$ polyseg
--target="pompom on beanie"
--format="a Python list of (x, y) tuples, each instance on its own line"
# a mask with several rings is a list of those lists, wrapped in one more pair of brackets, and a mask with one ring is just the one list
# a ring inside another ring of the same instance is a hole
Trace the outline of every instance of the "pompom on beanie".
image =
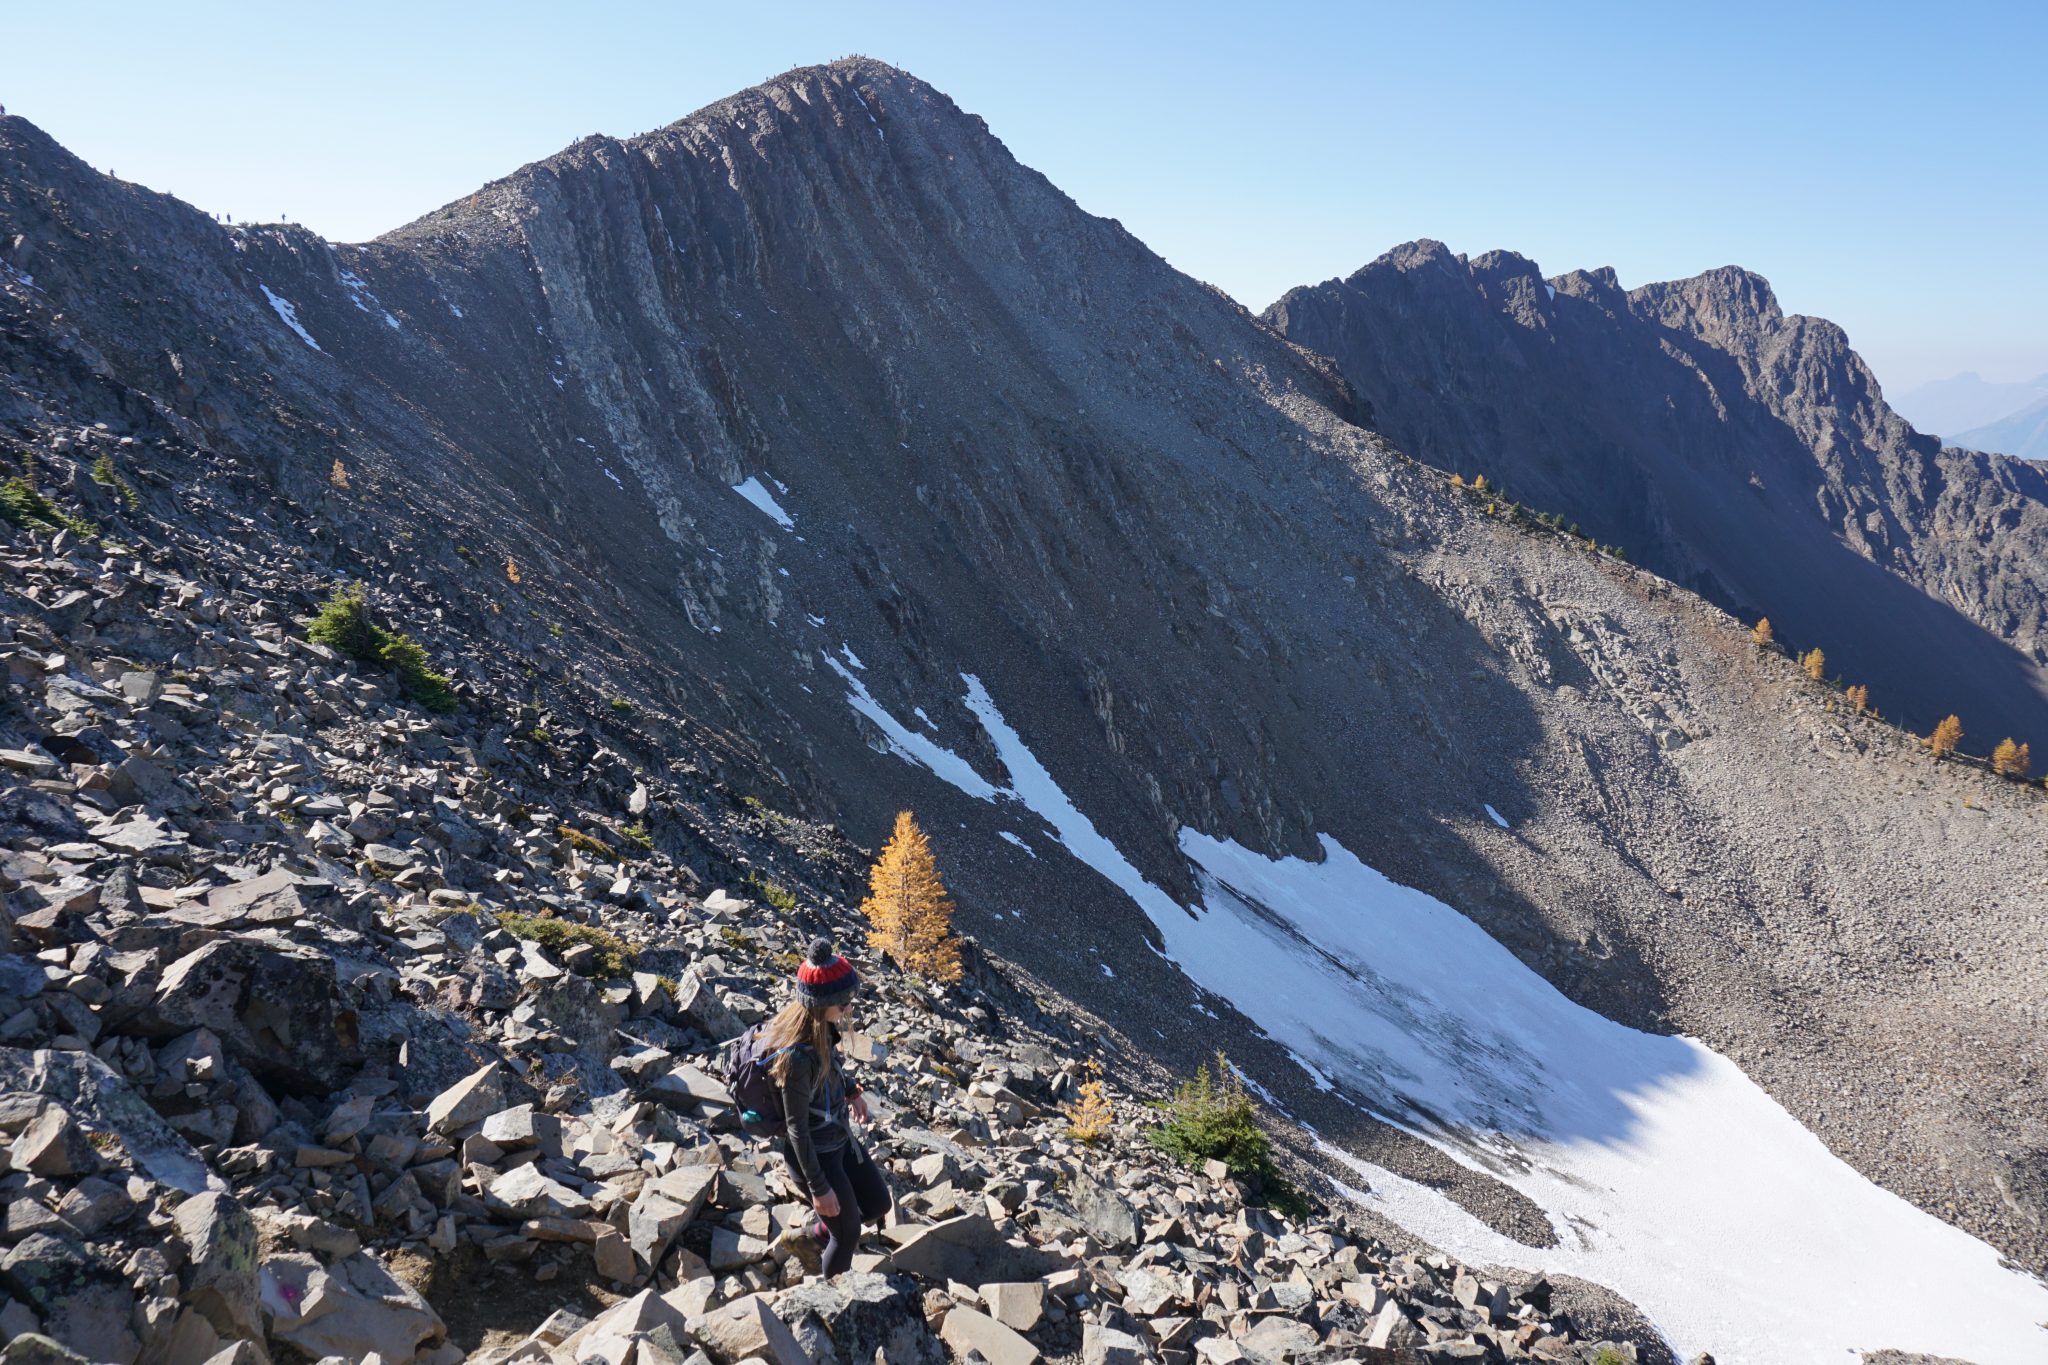
[(800, 1001), (813, 1008), (824, 1008), (845, 1003), (854, 993), (858, 985), (858, 975), (851, 962), (836, 952), (830, 940), (820, 936), (812, 942), (806, 959), (797, 969), (797, 994)]

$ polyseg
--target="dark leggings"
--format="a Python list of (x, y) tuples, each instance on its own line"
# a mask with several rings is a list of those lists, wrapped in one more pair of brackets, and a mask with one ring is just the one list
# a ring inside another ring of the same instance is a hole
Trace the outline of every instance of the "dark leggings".
[[(880, 1169), (856, 1141), (835, 1149), (816, 1153), (825, 1178), (838, 1198), (840, 1213), (833, 1219), (817, 1218), (827, 1234), (822, 1259), (822, 1274), (837, 1275), (850, 1267), (862, 1223), (879, 1226), (892, 1204), (888, 1190)], [(786, 1142), (783, 1150), (801, 1188), (807, 1183)]]

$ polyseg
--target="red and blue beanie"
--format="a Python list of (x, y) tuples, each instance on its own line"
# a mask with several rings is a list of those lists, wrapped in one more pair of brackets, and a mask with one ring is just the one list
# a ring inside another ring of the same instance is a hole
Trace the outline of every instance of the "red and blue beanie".
[(852, 996), (858, 985), (858, 975), (852, 964), (844, 957), (836, 953), (830, 940), (819, 936), (811, 945), (806, 961), (799, 965), (797, 972), (797, 993), (799, 1000), (808, 1006), (820, 1009), (845, 1003)]

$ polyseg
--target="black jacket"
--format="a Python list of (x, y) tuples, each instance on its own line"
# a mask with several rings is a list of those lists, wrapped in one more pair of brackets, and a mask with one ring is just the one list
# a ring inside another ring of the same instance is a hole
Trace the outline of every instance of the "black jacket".
[[(800, 1044), (790, 1051), (780, 1093), (787, 1134), (787, 1144), (811, 1193), (828, 1188), (817, 1154), (838, 1150), (852, 1140), (848, 1101), (862, 1089), (848, 1075), (833, 1047), (833, 1076), (821, 1085), (819, 1059), (809, 1044)], [(830, 1038), (835, 1045), (840, 1035), (836, 1025), (828, 1025)]]

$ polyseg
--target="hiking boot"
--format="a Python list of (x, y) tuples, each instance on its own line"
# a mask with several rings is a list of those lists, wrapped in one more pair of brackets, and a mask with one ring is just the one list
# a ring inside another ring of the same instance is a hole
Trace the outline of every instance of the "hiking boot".
[(770, 1244), (770, 1256), (778, 1261), (794, 1260), (803, 1267), (807, 1275), (818, 1275), (822, 1270), (823, 1243), (816, 1235), (816, 1225), (809, 1227), (793, 1227), (786, 1229)]

